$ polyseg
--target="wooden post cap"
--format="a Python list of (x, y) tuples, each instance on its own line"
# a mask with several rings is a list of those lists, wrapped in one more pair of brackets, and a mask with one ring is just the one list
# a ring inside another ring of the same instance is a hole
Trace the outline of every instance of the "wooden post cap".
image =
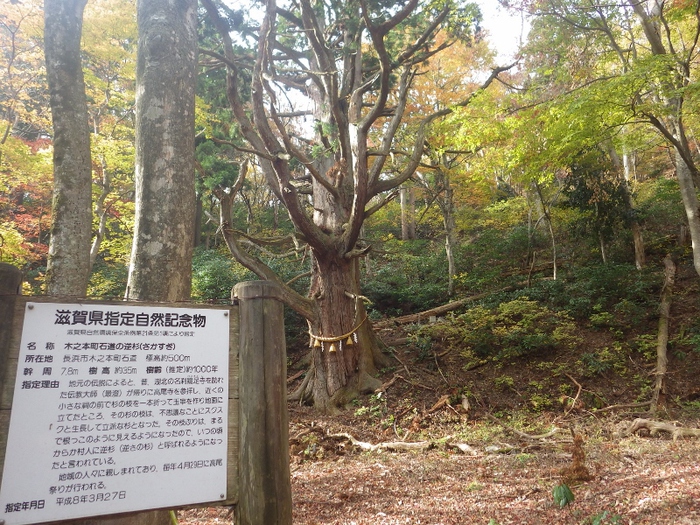
[(22, 274), (21, 270), (10, 264), (0, 262), (0, 295), (21, 295)]
[(281, 300), (282, 298), (282, 293), (280, 287), (275, 283), (271, 281), (266, 281), (260, 280), (258, 281), (247, 281), (236, 284), (232, 291), (232, 299), (237, 300), (260, 299), (267, 298)]

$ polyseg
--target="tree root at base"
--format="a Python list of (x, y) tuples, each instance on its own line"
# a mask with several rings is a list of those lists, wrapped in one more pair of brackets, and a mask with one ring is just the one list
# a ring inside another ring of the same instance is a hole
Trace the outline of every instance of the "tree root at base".
[[(327, 401), (326, 405), (318, 408), (332, 412), (336, 409), (344, 406), (353, 401), (359, 394), (372, 393), (381, 389), (382, 385), (380, 380), (365, 372), (361, 372), (345, 386), (336, 391)], [(313, 381), (315, 377), (315, 372), (312, 366), (300, 384), (293, 392), (288, 395), (288, 400), (303, 404), (307, 403), (311, 405), (314, 401), (314, 386)]]

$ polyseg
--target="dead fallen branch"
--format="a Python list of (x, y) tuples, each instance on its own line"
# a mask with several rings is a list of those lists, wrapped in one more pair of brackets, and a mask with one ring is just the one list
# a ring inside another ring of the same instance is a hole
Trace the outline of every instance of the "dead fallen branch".
[(450, 396), (446, 394), (446, 395), (441, 396), (441, 398), (427, 411), (427, 415), (435, 412), (439, 410), (449, 404), (449, 402)]
[(461, 299), (426, 311), (385, 320), (373, 323), (375, 328), (388, 328), (388, 327), (419, 322), (428, 319), (433, 316), (439, 316), (455, 310), (468, 303), (476, 301), (495, 293), (515, 290), (516, 286), (511, 286), (500, 290), (479, 294)]
[(561, 428), (555, 427), (547, 433), (537, 435), (533, 435), (523, 432), (512, 427), (506, 424), (494, 416), (490, 414), (486, 414), (487, 418), (497, 423), (504, 428), (510, 432), (521, 438), (534, 441), (547, 439), (552, 437), (562, 430)]
[(287, 378), (287, 383), (290, 383), (297, 379), (307, 372), (306, 370), (302, 370)]
[[(417, 313), (384, 320), (372, 323), (376, 329), (388, 328), (404, 324), (417, 323), (428, 319), (433, 316), (437, 317), (458, 309), (466, 304), (479, 300), (494, 294), (513, 291), (523, 287), (529, 286), (531, 283), (525, 282), (514, 285), (505, 287), (501, 289), (474, 295), (460, 299), (432, 309)], [(549, 280), (552, 278), (544, 278), (541, 280)]]
[[(394, 374), (396, 379), (400, 379), (412, 386), (421, 388), (433, 391), (435, 391), (435, 389), (429, 386), (410, 380), (409, 380), (398, 374)], [(378, 391), (383, 391), (384, 386), (389, 386), (389, 384), (379, 387)], [(394, 380), (394, 378), (388, 383), (393, 384)]]
[(620, 404), (612, 405), (596, 410), (596, 413), (618, 410), (622, 409), (639, 408), (645, 407), (651, 405), (651, 401), (647, 401), (645, 402), (634, 403), (626, 404)]
[(459, 450), (463, 453), (469, 455), (473, 457), (482, 457), (485, 455), (478, 452), (475, 448), (470, 445), (463, 443), (456, 443), (446, 442), (447, 447), (455, 448)]
[(404, 345), (409, 343), (412, 340), (408, 337), (402, 337), (397, 339), (389, 340), (384, 341), (384, 343), (387, 347), (391, 347)]
[(358, 440), (348, 433), (337, 433), (328, 436), (332, 438), (344, 438), (351, 442), (351, 444), (363, 450), (372, 452), (388, 450), (391, 451), (422, 451), (434, 448), (439, 444), (444, 442), (445, 446), (457, 449), (464, 453), (473, 457), (482, 456), (474, 447), (464, 443), (452, 443), (449, 438), (437, 442), (433, 441), (405, 442), (407, 441), (385, 442), (374, 444)]
[(344, 438), (350, 441), (353, 445), (366, 451), (391, 450), (395, 451), (426, 450), (433, 446), (432, 442), (428, 441), (412, 442), (385, 442), (374, 444), (367, 442), (359, 441), (351, 435), (347, 433), (331, 434), (329, 437), (336, 438)]
[(395, 383), (399, 378), (403, 379), (400, 375), (396, 374), (390, 380), (382, 384), (379, 388), (375, 390), (375, 393), (380, 392), (386, 392), (386, 389)]
[(569, 407), (566, 411), (563, 417), (566, 418), (572, 410), (573, 410), (577, 407), (577, 403), (583, 388), (582, 386), (575, 378), (568, 374), (565, 375), (577, 386), (578, 390)]
[(649, 431), (650, 435), (654, 436), (661, 431), (669, 433), (675, 442), (680, 437), (700, 437), (700, 429), (685, 427), (678, 427), (670, 423), (638, 418), (637, 417), (627, 429), (622, 431), (622, 437), (625, 437), (634, 434), (640, 430), (644, 429)]

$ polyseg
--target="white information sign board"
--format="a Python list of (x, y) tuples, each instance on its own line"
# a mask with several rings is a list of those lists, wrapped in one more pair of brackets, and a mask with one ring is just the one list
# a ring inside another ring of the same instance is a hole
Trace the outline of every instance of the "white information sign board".
[(224, 500), (226, 495), (229, 334), (229, 310), (90, 304), (28, 303), (26, 307), (0, 497), (0, 518), (8, 525), (19, 525)]

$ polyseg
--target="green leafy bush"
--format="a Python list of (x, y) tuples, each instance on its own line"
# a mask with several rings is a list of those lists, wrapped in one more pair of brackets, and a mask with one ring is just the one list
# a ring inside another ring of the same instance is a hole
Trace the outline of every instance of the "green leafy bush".
[(412, 241), (408, 242), (390, 241), (383, 247), (388, 251), (381, 258), (373, 261), (373, 272), (363, 282), (364, 294), (373, 302), (373, 307), (386, 315), (399, 315), (428, 309), (442, 304), (446, 298), (448, 273), (444, 250), (440, 244), (426, 241)]
[(591, 376), (601, 375), (609, 371), (615, 371), (619, 374), (626, 373), (626, 368), (625, 364), (626, 354), (623, 347), (614, 348), (605, 347), (592, 352), (586, 352), (582, 354), (579, 365), (583, 374), (590, 377)]
[(556, 281), (535, 282), (531, 288), (513, 293), (510, 297), (517, 297), (524, 295), (557, 310), (565, 310), (577, 320), (588, 320), (600, 326), (627, 328), (635, 326), (645, 320), (651, 303), (657, 300), (657, 290), (662, 280), (660, 276), (652, 271), (639, 271), (631, 264), (607, 264), (572, 268), (570, 272)]
[(98, 298), (123, 298), (125, 294), (128, 275), (128, 266), (118, 263), (109, 263), (102, 261), (98, 261), (93, 268), (88, 287), (88, 296)]
[(448, 346), (455, 346), (463, 349), (462, 353), (465, 358), (472, 360), (476, 357), (501, 359), (551, 351), (560, 348), (570, 347), (576, 343), (575, 325), (566, 313), (554, 311), (532, 300), (522, 298), (504, 303), (494, 308), (479, 306), (471, 309), (462, 315), (442, 323), (426, 326), (419, 329), (419, 335), (426, 336), (441, 341)]
[(192, 297), (196, 300), (230, 300), (232, 287), (239, 282), (258, 279), (256, 276), (234, 261), (231, 256), (216, 250), (197, 249), (193, 257)]
[[(197, 301), (219, 301), (226, 302), (230, 300), (232, 288), (238, 283), (246, 281), (257, 280), (257, 276), (232, 259), (230, 254), (220, 251), (200, 248), (196, 250), (193, 259), (192, 298)], [(289, 308), (285, 308), (284, 315), (287, 347), (302, 346), (308, 343), (307, 327), (304, 319)], [(282, 275), (283, 279), (291, 279), (296, 273), (302, 271), (297, 264), (287, 262), (286, 266), (274, 260), (280, 268), (275, 268), (273, 264), (269, 264)], [(308, 280), (298, 279), (295, 285), (302, 294), (308, 285)]]

